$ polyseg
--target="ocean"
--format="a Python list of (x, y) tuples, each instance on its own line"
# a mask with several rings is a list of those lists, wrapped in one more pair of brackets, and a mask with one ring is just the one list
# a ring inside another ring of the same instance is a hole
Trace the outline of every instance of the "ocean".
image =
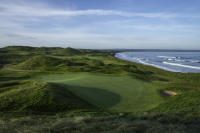
[(139, 63), (152, 66), (169, 71), (186, 73), (193, 72), (191, 73), (196, 73), (200, 72), (200, 52), (120, 52), (122, 53), (118, 53), (114, 56), (121, 59)]

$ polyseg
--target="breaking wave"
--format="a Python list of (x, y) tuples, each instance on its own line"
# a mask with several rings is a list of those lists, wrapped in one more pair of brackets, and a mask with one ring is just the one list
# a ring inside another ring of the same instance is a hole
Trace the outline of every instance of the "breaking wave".
[(178, 72), (188, 73), (189, 72), (200, 72), (200, 53), (198, 52), (121, 52), (123, 53), (118, 53), (115, 55), (116, 57), (121, 59), (139, 63), (152, 66), (169, 71)]
[(176, 66), (182, 67), (195, 69), (199, 69), (200, 71), (200, 67), (192, 66), (180, 64), (167, 62), (162, 62), (165, 64)]

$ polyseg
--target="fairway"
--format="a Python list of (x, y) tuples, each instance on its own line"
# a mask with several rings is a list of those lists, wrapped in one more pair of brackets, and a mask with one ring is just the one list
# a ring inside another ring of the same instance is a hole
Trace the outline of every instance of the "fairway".
[(115, 111), (126, 112), (139, 112), (146, 111), (155, 107), (162, 102), (162, 98), (158, 92), (158, 87), (152, 83), (136, 79), (126, 75), (114, 75), (96, 74), (81, 73), (77, 74), (58, 74), (42, 76), (35, 77), (36, 80), (44, 82), (49, 82), (58, 83), (66, 87), (78, 96), (93, 104), (97, 106)]

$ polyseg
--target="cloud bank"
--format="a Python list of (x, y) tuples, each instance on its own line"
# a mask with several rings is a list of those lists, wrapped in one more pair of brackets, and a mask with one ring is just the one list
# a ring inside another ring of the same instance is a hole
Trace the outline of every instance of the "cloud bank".
[[(89, 9), (83, 10), (66, 8), (68, 9), (59, 8), (55, 8), (44, 3), (33, 3), (35, 2), (28, 3), (26, 2), (20, 3), (6, 2), (7, 1), (0, 3), (0, 46), (13, 45), (22, 45), (45, 46), (59, 46), (68, 47), (68, 46), (80, 48), (170, 48), (175, 46), (178, 48), (184, 46), (184, 48), (194, 48), (199, 47), (200, 38), (199, 38), (200, 24), (190, 24), (179, 21), (184, 18), (189, 18), (196, 21), (200, 19), (198, 15), (194, 16), (175, 12), (141, 12), (127, 11), (108, 9), (110, 10), (102, 9)], [(187, 46), (188, 43), (192, 43), (193, 45)]]
[(2, 16), (26, 16), (39, 17), (43, 17), (64, 16), (69, 17), (73, 16), (90, 15), (112, 15), (126, 17), (141, 17), (154, 18), (158, 17), (159, 18), (163, 18), (176, 17), (176, 14), (170, 13), (163, 13), (165, 12), (157, 13), (142, 13), (126, 12), (118, 10), (105, 10), (97, 9), (79, 10), (69, 10), (54, 9), (47, 7), (36, 7), (28, 5), (9, 4), (7, 4), (3, 3), (5, 4), (0, 4), (1, 13), (0, 14)]

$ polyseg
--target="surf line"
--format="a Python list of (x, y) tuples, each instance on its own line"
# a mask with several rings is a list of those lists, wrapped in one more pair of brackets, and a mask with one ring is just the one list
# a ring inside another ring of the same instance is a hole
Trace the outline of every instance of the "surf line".
[(175, 63), (163, 62), (164, 64), (168, 64), (169, 65), (182, 67), (189, 68), (196, 69), (200, 70), (200, 67), (192, 66), (179, 64)]

